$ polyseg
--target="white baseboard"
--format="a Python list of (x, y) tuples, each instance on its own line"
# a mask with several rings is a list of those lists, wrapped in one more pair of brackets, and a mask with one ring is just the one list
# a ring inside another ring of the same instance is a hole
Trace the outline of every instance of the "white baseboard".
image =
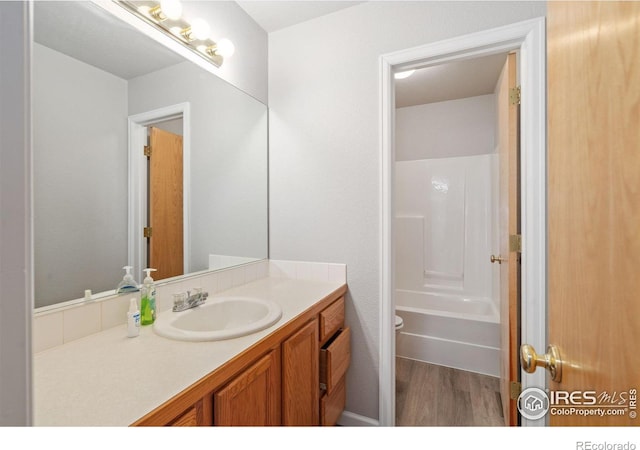
[(342, 414), (338, 421), (338, 425), (343, 426), (378, 426), (380, 425), (378, 420), (344, 410)]

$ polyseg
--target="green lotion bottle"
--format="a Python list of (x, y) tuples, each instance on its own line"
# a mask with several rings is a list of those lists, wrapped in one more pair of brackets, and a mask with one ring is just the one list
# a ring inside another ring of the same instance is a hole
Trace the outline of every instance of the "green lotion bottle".
[(156, 318), (156, 291), (154, 281), (150, 275), (150, 271), (156, 271), (156, 269), (148, 268), (143, 270), (146, 272), (146, 277), (144, 278), (141, 292), (141, 309), (140, 313), (141, 317), (141, 325), (148, 325), (153, 324)]

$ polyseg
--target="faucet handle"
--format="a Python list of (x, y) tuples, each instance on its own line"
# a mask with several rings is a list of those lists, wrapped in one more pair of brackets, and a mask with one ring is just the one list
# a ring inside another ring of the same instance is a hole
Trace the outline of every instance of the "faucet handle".
[(174, 310), (184, 307), (186, 301), (187, 301), (188, 297), (188, 293), (180, 292), (182, 293), (174, 293), (173, 296)]

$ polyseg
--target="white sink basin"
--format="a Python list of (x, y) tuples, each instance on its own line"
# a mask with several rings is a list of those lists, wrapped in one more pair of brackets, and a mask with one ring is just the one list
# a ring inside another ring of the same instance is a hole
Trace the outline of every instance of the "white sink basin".
[(188, 310), (180, 312), (165, 311), (159, 315), (153, 326), (155, 333), (161, 336), (176, 340), (189, 341), (213, 341), (229, 339), (247, 335), (264, 329), (276, 323), (282, 315), (282, 311), (279, 305), (271, 301), (247, 297), (233, 297), (209, 298), (204, 304)]

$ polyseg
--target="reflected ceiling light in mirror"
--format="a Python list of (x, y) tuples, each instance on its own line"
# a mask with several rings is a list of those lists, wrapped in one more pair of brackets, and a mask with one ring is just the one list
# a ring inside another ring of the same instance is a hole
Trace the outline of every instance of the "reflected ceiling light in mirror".
[(234, 45), (227, 39), (222, 39), (215, 43), (210, 37), (211, 30), (209, 24), (201, 18), (195, 18), (189, 21), (182, 19), (182, 3), (178, 0), (146, 1), (136, 1), (112, 0), (118, 5), (166, 34), (203, 58), (212, 63), (217, 67), (221, 66), (225, 57), (230, 57), (235, 51)]
[(415, 71), (416, 70), (408, 70), (406, 71), (398, 72), (394, 74), (394, 78), (397, 79), (405, 79), (411, 76)]

